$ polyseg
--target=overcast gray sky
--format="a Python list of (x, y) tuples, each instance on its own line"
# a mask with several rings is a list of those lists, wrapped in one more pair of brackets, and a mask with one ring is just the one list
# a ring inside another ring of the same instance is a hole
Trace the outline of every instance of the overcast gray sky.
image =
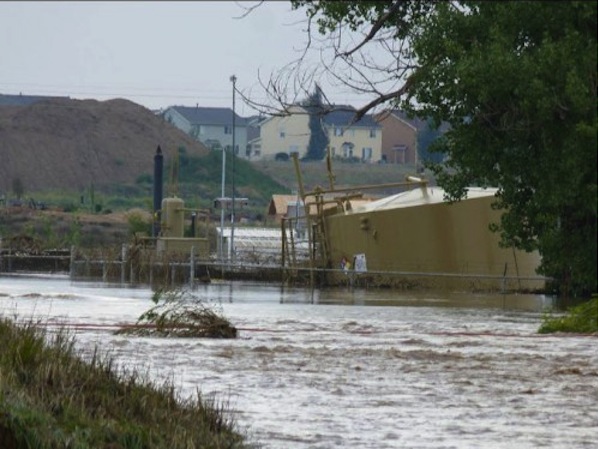
[[(266, 80), (271, 73), (295, 59), (307, 40), (303, 11), (292, 11), (289, 1), (267, 1), (246, 17), (238, 19), (245, 12), (242, 6), (249, 7), (257, 2), (210, 1), (180, 2), (167, 1), (161, 2), (3, 2), (0, 7), (0, 94), (56, 95), (103, 100), (111, 98), (126, 98), (153, 109), (175, 105), (193, 105), (230, 107), (232, 103), (232, 85), (229, 79), (232, 74), (237, 75), (237, 87), (257, 97), (258, 70)], [(333, 102), (362, 103), (354, 94), (327, 91)], [(254, 112), (237, 100), (238, 112), (246, 116)]]

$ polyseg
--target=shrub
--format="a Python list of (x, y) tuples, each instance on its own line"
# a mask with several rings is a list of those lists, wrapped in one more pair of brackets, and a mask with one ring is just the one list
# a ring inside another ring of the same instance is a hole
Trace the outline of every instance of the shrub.
[(598, 332), (598, 296), (594, 295), (592, 299), (572, 308), (564, 315), (556, 317), (551, 313), (545, 315), (541, 326), (538, 332), (541, 333), (567, 332), (572, 333), (587, 333), (589, 334)]

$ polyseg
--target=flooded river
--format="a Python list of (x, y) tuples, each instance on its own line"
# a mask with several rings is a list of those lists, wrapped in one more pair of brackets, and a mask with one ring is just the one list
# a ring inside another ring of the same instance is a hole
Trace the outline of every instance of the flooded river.
[(158, 382), (169, 378), (187, 396), (199, 389), (203, 395), (228, 404), (240, 429), (246, 430), (251, 440), (268, 449), (508, 448), (595, 448), (598, 440), (598, 337), (537, 335), (543, 309), (553, 303), (545, 296), (412, 293), (384, 290), (368, 291), (287, 289), (248, 283), (200, 285), (192, 294), (211, 302), (241, 331), (237, 340), (166, 339), (114, 336), (111, 331), (114, 324), (134, 322), (151, 305), (149, 289), (120, 288), (72, 282), (60, 277), (32, 278), (0, 276), (0, 310), (5, 316), (36, 317), (51, 325), (64, 322), (76, 329), (78, 345), (86, 351), (97, 345), (109, 352), (124, 366), (143, 368)]

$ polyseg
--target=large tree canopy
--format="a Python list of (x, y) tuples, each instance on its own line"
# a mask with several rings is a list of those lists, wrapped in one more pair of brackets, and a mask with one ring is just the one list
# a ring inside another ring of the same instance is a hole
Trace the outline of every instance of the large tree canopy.
[[(328, 48), (334, 48), (332, 60), (321, 64), (331, 76), (360, 92), (373, 95), (358, 112), (363, 114), (380, 105), (406, 108), (420, 116), (450, 123), (451, 129), (438, 144), (438, 149), (448, 154), (448, 163), (435, 168), (439, 180), (454, 201), (461, 198), (467, 185), (498, 186), (497, 208), (505, 209), (500, 227), (504, 243), (528, 250), (538, 249), (543, 257), (541, 272), (556, 279), (561, 290), (596, 291), (597, 264), (597, 2), (424, 2), (400, 0), (367, 2), (361, 1), (299, 1), (292, 2), (294, 8), (305, 9), (310, 26), (315, 23), (319, 33), (330, 38)], [(367, 48), (386, 48), (394, 64), (378, 64)], [(348, 68), (344, 71), (337, 69), (342, 62)]]

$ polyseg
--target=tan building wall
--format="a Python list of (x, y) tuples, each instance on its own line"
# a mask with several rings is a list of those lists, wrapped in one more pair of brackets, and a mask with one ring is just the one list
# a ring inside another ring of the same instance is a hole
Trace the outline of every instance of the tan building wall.
[(382, 140), (382, 128), (375, 129), (355, 127), (346, 128), (327, 126), (326, 130), (329, 140), (329, 146), (333, 157), (345, 158), (354, 157), (369, 163), (376, 163), (381, 160), (382, 156), (381, 148)]
[(339, 268), (342, 259), (352, 260), (356, 254), (366, 254), (367, 271), (376, 271), (465, 274), (477, 275), (469, 278), (449, 277), (424, 277), (423, 280), (435, 286), (473, 288), (484, 283), (485, 288), (542, 289), (545, 283), (539, 281), (510, 281), (506, 286), (498, 279), (491, 280), (475, 277), (479, 275), (503, 276), (506, 268), (506, 276), (538, 277), (535, 271), (540, 262), (540, 255), (499, 247), (499, 235), (488, 230), (489, 223), (499, 221), (499, 212), (491, 209), (492, 196), (461, 201), (453, 204), (443, 203), (344, 215), (338, 214), (325, 218), (329, 245), (331, 268)]
[(385, 157), (387, 162), (393, 164), (417, 164), (417, 131), (416, 127), (406, 122), (400, 118), (392, 114), (386, 112), (378, 115), (377, 118), (382, 128), (382, 133), (381, 152)]
[(261, 124), (260, 136), (261, 138), (260, 149), (261, 153), (259, 156), (255, 155), (255, 159), (273, 159), (277, 153), (285, 153), (289, 155), (294, 152), (297, 152), (300, 158), (306, 154), (310, 136), (309, 127), (309, 117), (303, 108), (297, 107), (294, 109), (296, 113), (286, 117), (272, 117)]

